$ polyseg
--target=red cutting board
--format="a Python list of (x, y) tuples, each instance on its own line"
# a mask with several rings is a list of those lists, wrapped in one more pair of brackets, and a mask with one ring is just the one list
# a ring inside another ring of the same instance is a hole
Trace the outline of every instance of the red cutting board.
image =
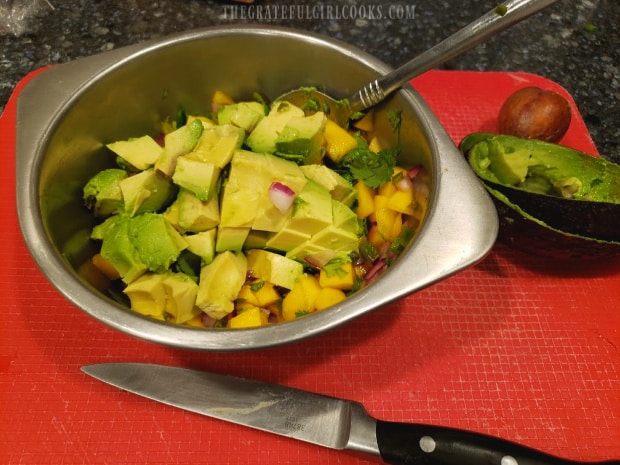
[[(14, 150), (15, 100), (30, 75), (19, 84), (0, 121), (2, 213), (0, 251), (0, 292), (3, 298), (0, 339), (0, 390), (1, 394), (0, 463), (13, 464), (265, 464), (362, 464), (363, 459), (195, 415), (152, 402), (99, 383), (79, 372), (81, 365), (109, 361), (142, 361), (184, 366), (250, 377), (360, 401), (376, 418), (420, 422), (465, 428), (506, 438), (573, 459), (596, 460), (620, 458), (620, 261), (616, 259), (586, 263), (561, 264), (521, 254), (498, 244), (483, 262), (429, 288), (324, 335), (292, 345), (246, 353), (210, 353), (176, 350), (135, 339), (105, 327), (71, 305), (48, 284), (32, 261), (21, 238), (14, 205)], [(456, 142), (470, 132), (495, 130), (495, 117), (504, 98), (521, 86), (536, 85), (558, 91), (571, 100), (575, 119), (562, 143), (595, 154), (596, 150), (571, 97), (557, 84), (531, 74), (432, 71), (413, 82)]]

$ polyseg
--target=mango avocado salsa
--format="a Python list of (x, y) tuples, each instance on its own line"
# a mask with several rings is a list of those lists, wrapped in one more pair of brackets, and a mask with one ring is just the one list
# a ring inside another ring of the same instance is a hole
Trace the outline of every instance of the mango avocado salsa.
[[(95, 174), (83, 188), (84, 203), (98, 221), (90, 236), (99, 251), (79, 269), (89, 282), (146, 316), (178, 324), (209, 328), (246, 328), (292, 320), (331, 307), (378, 277), (407, 246), (426, 212), (429, 192), (427, 174), (422, 167), (396, 167), (397, 147), (383, 147), (373, 132), (372, 112), (351, 129), (339, 127), (320, 110), (309, 115), (291, 103), (235, 102), (218, 92), (212, 115), (184, 115), (173, 122), (165, 121), (158, 136), (139, 134), (127, 140), (107, 142), (107, 148), (117, 165)], [(399, 114), (392, 115), (394, 132), (399, 130)]]

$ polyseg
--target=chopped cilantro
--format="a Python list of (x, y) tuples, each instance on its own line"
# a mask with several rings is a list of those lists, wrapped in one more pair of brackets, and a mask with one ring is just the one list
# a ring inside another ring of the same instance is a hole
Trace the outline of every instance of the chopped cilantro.
[(401, 233), (394, 239), (390, 247), (390, 251), (398, 255), (402, 252), (409, 242), (412, 237), (414, 232), (412, 228), (407, 226), (403, 226)]
[(264, 286), (265, 282), (261, 280), (259, 281), (254, 282), (249, 286), (252, 291), (255, 292), (259, 291), (263, 286)]
[(368, 186), (372, 188), (377, 188), (391, 180), (396, 164), (396, 160), (399, 150), (395, 148), (386, 149), (376, 153), (372, 152), (368, 147), (359, 147), (350, 151), (342, 160), (342, 164), (348, 168), (355, 179), (363, 181)]
[(342, 267), (342, 265), (351, 261), (349, 257), (338, 257), (331, 260), (321, 268), (326, 273), (329, 278), (336, 275), (341, 278), (346, 276), (347, 272)]
[(504, 16), (507, 12), (508, 10), (505, 4), (498, 4), (495, 8), (495, 13), (500, 16)]
[(295, 317), (298, 318), (311, 314), (313, 312), (306, 310), (300, 310), (295, 312)]
[(387, 112), (387, 117), (391, 125), (393, 131), (399, 133), (402, 121), (401, 115), (401, 111), (389, 110)]

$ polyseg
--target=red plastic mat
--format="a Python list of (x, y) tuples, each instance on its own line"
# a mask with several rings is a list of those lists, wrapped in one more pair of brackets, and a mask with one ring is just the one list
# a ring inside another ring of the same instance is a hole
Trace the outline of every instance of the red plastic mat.
[[(254, 378), (361, 401), (372, 414), (380, 419), (422, 422), (465, 428), (498, 436), (578, 460), (620, 459), (620, 260), (609, 260), (590, 263), (560, 264), (521, 254), (498, 244), (483, 262), (433, 286), (320, 337), (283, 347), (246, 353), (216, 353), (188, 352), (154, 345), (111, 330), (75, 308), (47, 283), (32, 261), (21, 238), (15, 211), (14, 147), (15, 99), (30, 75), (17, 88), (0, 121), (1, 191), (0, 291), (3, 303), (0, 324), (0, 464), (249, 464), (355, 464), (367, 461), (342, 453), (213, 420), (152, 402), (99, 383), (79, 371), (81, 365), (109, 361), (142, 361), (184, 366)], [(574, 108), (574, 120), (562, 143), (595, 154), (596, 150), (570, 96), (553, 82), (530, 74), (430, 71), (413, 82), (456, 142), (470, 132), (495, 130), (495, 118), (503, 100), (520, 86), (535, 85), (556, 90), (569, 98)]]

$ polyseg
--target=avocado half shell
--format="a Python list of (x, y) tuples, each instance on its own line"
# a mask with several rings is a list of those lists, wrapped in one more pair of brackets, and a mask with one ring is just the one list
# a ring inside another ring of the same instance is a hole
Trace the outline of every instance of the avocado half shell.
[[(475, 133), (464, 138), (459, 147), (491, 196), (496, 206), (500, 219), (500, 239), (512, 247), (526, 252), (549, 257), (568, 259), (601, 258), (620, 254), (620, 166), (598, 158), (555, 144), (540, 141), (486, 133)], [(505, 165), (505, 156), (518, 156), (522, 161)], [(567, 195), (574, 191), (575, 198), (561, 197), (562, 188), (568, 188)], [(495, 172), (489, 167), (489, 157), (495, 165)]]

